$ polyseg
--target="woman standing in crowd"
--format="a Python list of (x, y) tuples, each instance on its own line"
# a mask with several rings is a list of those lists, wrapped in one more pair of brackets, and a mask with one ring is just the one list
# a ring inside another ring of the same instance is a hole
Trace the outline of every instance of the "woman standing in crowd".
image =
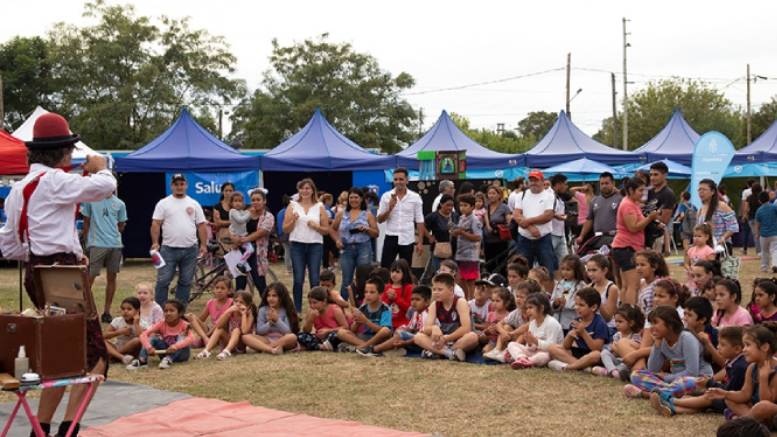
[(580, 230), (586, 221), (588, 214), (588, 208), (594, 196), (594, 191), (593, 187), (590, 183), (586, 183), (579, 187), (572, 187), (571, 190), (574, 193), (574, 197), (578, 205), (577, 225), (574, 234), (579, 236)]
[(760, 253), (760, 244), (758, 232), (748, 232), (755, 229), (755, 215), (761, 204), (759, 200), (759, 196), (763, 189), (761, 185), (755, 182), (750, 189), (751, 194), (745, 198), (741, 198), (742, 208), (742, 220), (743, 224), (747, 223), (744, 234), (743, 252), (746, 256), (749, 243), (749, 238), (751, 233), (754, 242), (756, 253)]
[(714, 181), (708, 179), (704, 179), (699, 183), (698, 192), (702, 205), (698, 214), (698, 224), (708, 223), (712, 228), (715, 244), (725, 244), (729, 254), (732, 253), (731, 235), (739, 231), (739, 227), (735, 213), (725, 202), (720, 199), (718, 188)]
[(431, 282), (431, 278), (436, 274), (441, 262), (446, 259), (451, 259), (454, 253), (453, 244), (449, 231), (458, 220), (458, 216), (454, 209), (454, 200), (452, 196), (448, 194), (443, 194), (440, 199), (437, 210), (429, 214), (425, 218), (425, 224), (427, 228), (432, 252), (425, 272), (421, 280), (422, 283), (427, 284)]
[(347, 287), (351, 284), (355, 269), (359, 266), (372, 263), (372, 249), (371, 240), (378, 237), (377, 221), (372, 213), (368, 211), (363, 191), (353, 186), (348, 192), (344, 192), (348, 198), (343, 210), (339, 211), (335, 217), (332, 226), (337, 247), (341, 251), (340, 260), (342, 270), (341, 295), (344, 299), (348, 299)]
[[(267, 201), (265, 191), (261, 189), (255, 189), (250, 196), (251, 201), (250, 214), (250, 218), (246, 225), (248, 234), (244, 237), (240, 238), (239, 245), (250, 241), (254, 247), (254, 252), (248, 257), (247, 262), (251, 268), (249, 273), (258, 291), (260, 297), (266, 289), (266, 282), (265, 278), (269, 265), (267, 257), (269, 238), (275, 223), (275, 218), (266, 208)], [(245, 290), (247, 280), (246, 276), (238, 276), (236, 279), (236, 290)]]
[(216, 237), (220, 240), (222, 238), (228, 235), (228, 228), (230, 224), (229, 215), (229, 211), (231, 208), (231, 199), (232, 195), (235, 191), (235, 186), (230, 182), (226, 182), (221, 185), (221, 196), (218, 203), (213, 206), (213, 222), (215, 226)]
[(329, 230), (329, 217), (324, 207), (318, 200), (317, 190), (314, 182), (309, 177), (297, 182), (298, 200), (289, 202), (284, 218), (283, 231), (289, 234), (293, 275), (293, 295), (296, 308), (299, 313), (302, 308), (302, 293), (305, 272), (307, 268), (311, 288), (319, 285), (319, 276), (323, 253), (323, 237)]
[(509, 244), (512, 238), (509, 227), (512, 215), (512, 211), (508, 207), (502, 200), (503, 197), (501, 187), (493, 185), (488, 187), (486, 192), (487, 200), (484, 231), (485, 236), (484, 241), (484, 251), (486, 263), (486, 270), (493, 273), (498, 273), (506, 277), (506, 260)]
[(642, 201), (646, 191), (644, 179), (634, 176), (625, 183), (625, 195), (618, 208), (616, 219), (616, 232), (612, 247), (612, 258), (621, 269), (621, 281), (623, 293), (622, 303), (635, 304), (640, 280), (639, 275), (636, 270), (635, 253), (645, 249), (645, 240), (644, 229), (658, 217), (658, 211), (652, 211), (646, 218), (642, 213), (641, 209)]

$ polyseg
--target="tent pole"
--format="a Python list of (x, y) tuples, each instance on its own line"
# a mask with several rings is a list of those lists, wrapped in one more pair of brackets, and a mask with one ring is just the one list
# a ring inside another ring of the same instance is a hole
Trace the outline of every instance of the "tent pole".
[(17, 262), (18, 266), (18, 270), (19, 288), (19, 312), (21, 313), (23, 310), (23, 292), (22, 287), (23, 289), (22, 270), (22, 261)]

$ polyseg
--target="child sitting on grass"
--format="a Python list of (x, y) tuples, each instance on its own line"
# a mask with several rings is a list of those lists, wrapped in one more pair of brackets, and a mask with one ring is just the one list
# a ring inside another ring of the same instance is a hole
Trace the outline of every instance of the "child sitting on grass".
[(533, 280), (539, 284), (541, 288), (547, 295), (550, 298), (556, 286), (556, 281), (552, 277), (549, 272), (547, 268), (543, 266), (539, 266), (531, 269), (528, 274), (528, 279)]
[(351, 317), (353, 308), (349, 300), (344, 299), (336, 286), (336, 275), (334, 271), (330, 269), (324, 269), (320, 271), (319, 280), (319, 286), (324, 287), (328, 292), (328, 297), (329, 301), (336, 304), (341, 307), (347, 318)]
[(333, 351), (335, 346), (340, 343), (337, 337), (337, 331), (342, 328), (348, 328), (348, 324), (341, 308), (336, 304), (330, 302), (328, 290), (322, 286), (312, 287), (308, 294), (309, 309), (304, 321), (301, 332), (298, 335), (298, 342), (304, 349), (314, 351)]
[(486, 321), (486, 326), (482, 333), (480, 340), (481, 345), (485, 343), (483, 351), (488, 352), (495, 348), (498, 340), (499, 334), (497, 327), (506, 317), (512, 311), (516, 309), (515, 298), (505, 287), (495, 287), (492, 292), (492, 307), (488, 314)]
[(248, 347), (257, 351), (277, 355), (293, 349), (297, 347), (297, 338), (295, 333), (299, 331), (299, 324), (297, 314), (292, 300), (286, 287), (281, 282), (276, 282), (269, 285), (266, 290), (259, 309), (257, 313), (255, 331), (242, 334), (242, 341)]
[(492, 283), (486, 279), (482, 279), (475, 282), (474, 297), (467, 302), (470, 309), (470, 314), (472, 318), (473, 328), (475, 331), (481, 333), (488, 325), (486, 320), (492, 304), (491, 297), (491, 293)]
[(542, 293), (540, 286), (534, 280), (526, 280), (517, 284), (513, 292), (516, 308), (507, 315), (501, 322), (496, 325), (498, 335), (495, 347), (490, 351), (484, 353), (484, 357), (495, 361), (504, 362), (504, 352), (508, 344), (512, 341), (523, 342), (523, 338), (522, 334), (526, 332), (530, 318), (527, 312), (526, 302), (528, 297), (533, 294)]
[(242, 335), (253, 331), (257, 310), (251, 293), (245, 290), (241, 290), (237, 292), (233, 305), (223, 312), (219, 319), (214, 323), (214, 330), (206, 346), (196, 357), (198, 359), (206, 359), (211, 357), (210, 351), (215, 349), (220, 343), (223, 347), (222, 350), (217, 356), (217, 360), (224, 360), (231, 357), (233, 351), (244, 352), (245, 346), (241, 340)]
[(550, 301), (544, 293), (533, 293), (526, 300), (526, 311), (530, 321), (522, 342), (516, 341), (507, 344), (507, 351), (504, 355), (504, 361), (510, 363), (513, 369), (518, 369), (543, 366), (550, 362), (549, 348), (562, 342), (564, 338), (563, 331), (560, 324), (552, 315)]
[[(777, 352), (777, 325), (773, 322), (767, 322), (763, 324), (745, 328), (743, 337), (744, 349), (744, 354), (748, 364), (742, 388), (738, 391), (731, 391), (720, 388), (709, 388), (706, 394), (712, 399), (724, 400), (728, 411), (723, 413), (729, 421), (734, 417), (751, 416), (760, 421), (770, 421), (777, 409), (770, 405), (775, 403), (775, 395), (777, 391), (777, 378), (775, 378), (777, 362), (774, 357)], [(770, 416), (769, 410), (773, 411)]]
[(381, 294), (385, 287), (379, 279), (374, 277), (367, 280), (365, 286), (364, 303), (354, 313), (354, 319), (350, 327), (338, 329), (337, 336), (343, 347), (337, 350), (345, 352), (348, 344), (356, 347), (356, 352), (360, 355), (373, 357), (378, 356), (373, 350), (374, 346), (392, 337), (392, 315), (390, 307), (381, 301)]
[[(652, 391), (659, 391), (677, 397), (693, 392), (696, 388), (695, 379), (686, 377), (711, 376), (713, 372), (710, 364), (704, 361), (703, 356), (704, 350), (695, 335), (684, 329), (683, 323), (675, 308), (668, 306), (658, 306), (649, 314), (648, 319), (651, 324), (650, 328), (654, 342), (647, 363), (646, 369), (636, 371), (631, 374), (631, 384), (627, 384), (624, 388), (624, 392), (628, 398), (647, 398)], [(663, 373), (665, 365), (669, 365), (669, 372)]]
[(146, 282), (140, 282), (135, 286), (136, 296), (141, 303), (140, 312), (140, 319), (141, 327), (146, 329), (164, 320), (164, 313), (162, 307), (154, 301), (154, 290), (151, 284)]
[(718, 330), (711, 326), (711, 319), (713, 314), (713, 310), (712, 306), (708, 300), (700, 296), (696, 296), (688, 299), (685, 303), (685, 309), (683, 315), (683, 321), (687, 330), (694, 334), (697, 338), (702, 346), (705, 361), (711, 363), (718, 368), (725, 367), (726, 359), (718, 352)]
[(164, 304), (164, 319), (140, 334), (140, 341), (142, 345), (138, 358), (126, 367), (129, 371), (147, 367), (149, 356), (154, 356), (164, 351), (164, 356), (160, 359), (159, 369), (169, 369), (173, 363), (188, 361), (190, 354), (190, 347), (195, 337), (188, 324), (183, 318), (184, 305), (179, 300), (171, 299)]
[(551, 369), (559, 371), (566, 370), (582, 370), (599, 363), (600, 354), (605, 344), (610, 342), (609, 328), (603, 318), (598, 313), (598, 309), (601, 303), (601, 296), (595, 288), (587, 287), (579, 291), (575, 297), (575, 309), (578, 317), (570, 323), (570, 329), (562, 344), (556, 344), (549, 346), (548, 351), (552, 359), (548, 364)]
[(720, 329), (726, 326), (741, 326), (752, 325), (753, 321), (749, 312), (740, 306), (742, 296), (741, 287), (738, 281), (733, 279), (726, 278), (718, 281), (715, 286), (716, 298), (715, 300), (717, 309), (712, 319), (712, 325)]
[(616, 379), (620, 379), (622, 374), (628, 374), (629, 370), (627, 366), (623, 363), (621, 352), (621, 348), (622, 341), (629, 342), (634, 349), (640, 348), (641, 339), (641, 335), (644, 325), (644, 316), (639, 308), (633, 305), (627, 304), (622, 304), (616, 312), (613, 318), (616, 330), (611, 343), (602, 350), (600, 358), (603, 366), (596, 366), (592, 368), (592, 373), (601, 376), (609, 376)]
[[(453, 260), (449, 259), (444, 259), (446, 260), (441, 261), (440, 266), (437, 273), (445, 273), (449, 274), (454, 277), (455, 280), (458, 276), (459, 268), (457, 263)], [(465, 298), (465, 294), (464, 291), (458, 283), (454, 283), (454, 295), (461, 298)]]
[[(122, 316), (114, 318), (110, 324), (106, 329), (104, 336), (107, 349), (110, 357), (129, 365), (138, 353), (141, 345), (138, 336), (143, 330), (141, 326), (139, 313), (140, 309), (140, 301), (135, 297), (128, 297), (123, 300), (120, 306)], [(109, 341), (113, 338), (113, 342)]]
[(553, 309), (557, 316), (557, 318), (565, 332), (570, 331), (570, 323), (576, 318), (576, 307), (575, 296), (584, 285), (585, 275), (584, 267), (579, 257), (575, 255), (567, 255), (561, 260), (559, 269), (560, 279), (556, 284), (550, 299)]
[[(232, 293), (232, 281), (228, 278), (223, 276), (216, 278), (213, 282), (212, 292), (214, 297), (208, 300), (198, 316), (192, 313), (187, 313), (185, 317), (190, 324), (192, 329), (198, 335), (203, 347), (208, 344), (216, 323), (221, 317), (233, 304), (233, 299), (230, 297)], [(205, 323), (210, 318), (211, 328)]]
[(507, 267), (507, 288), (514, 293), (516, 288), (519, 283), (528, 279), (529, 270), (530, 270), (525, 258), (518, 256), (515, 261), (511, 262)]
[(428, 314), (428, 309), (431, 298), (431, 290), (428, 286), (422, 285), (418, 285), (412, 290), (411, 299), (411, 308), (408, 312), (408, 323), (396, 329), (392, 338), (374, 347), (373, 350), (376, 354), (381, 354), (386, 351), (401, 348), (412, 348), (418, 350), (413, 341), (413, 339), (417, 333), (423, 330), (424, 322)]
[(450, 274), (440, 273), (435, 276), (432, 281), (432, 295), (434, 302), (429, 308), (423, 331), (415, 335), (414, 343), (425, 351), (421, 355), (426, 358), (446, 357), (451, 360), (465, 361), (467, 352), (474, 350), (478, 345), (478, 337), (472, 330), (471, 319), (468, 306), (465, 300), (453, 294), (454, 278)]
[(777, 279), (773, 278), (762, 278), (754, 280), (754, 287), (751, 302), (747, 307), (755, 323), (759, 323), (767, 321), (777, 321)]
[(386, 284), (385, 288), (380, 299), (390, 307), (392, 315), (392, 325), (394, 329), (404, 325), (408, 322), (406, 315), (409, 308), (413, 286), (412, 277), (408, 263), (403, 259), (398, 259), (393, 262), (390, 269), (390, 283)]
[[(718, 349), (720, 354), (726, 361), (725, 366), (708, 381), (706, 378), (697, 378), (697, 385), (706, 386), (710, 388), (717, 387), (727, 391), (740, 391), (744, 384), (748, 363), (743, 353), (743, 328), (731, 326), (721, 329)], [(699, 396), (687, 396), (677, 399), (660, 395), (658, 391), (650, 394), (651, 405), (661, 414), (668, 417), (678, 414), (694, 414), (704, 412), (708, 410), (723, 414), (726, 407), (725, 401), (713, 398), (709, 392)]]

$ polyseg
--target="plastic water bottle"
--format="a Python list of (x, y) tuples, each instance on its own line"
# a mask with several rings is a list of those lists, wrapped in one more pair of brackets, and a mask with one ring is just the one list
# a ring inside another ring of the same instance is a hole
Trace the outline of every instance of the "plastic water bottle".
[(21, 345), (19, 349), (18, 355), (14, 362), (14, 375), (16, 379), (21, 381), (22, 377), (25, 373), (29, 372), (29, 360), (26, 355), (25, 345)]

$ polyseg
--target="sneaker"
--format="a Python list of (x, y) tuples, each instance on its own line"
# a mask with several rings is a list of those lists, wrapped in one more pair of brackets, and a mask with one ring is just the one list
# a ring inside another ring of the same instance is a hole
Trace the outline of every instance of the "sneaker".
[(626, 384), (624, 387), (624, 393), (626, 397), (631, 398), (642, 398), (642, 390), (638, 387), (632, 384)]
[(168, 369), (173, 365), (172, 358), (171, 358), (167, 356), (161, 359), (158, 367), (163, 370)]
[(453, 350), (451, 348), (447, 347), (443, 350), (443, 354), (447, 359), (451, 360), (455, 360), (457, 358), (456, 357)]
[(134, 359), (130, 364), (126, 366), (126, 369), (132, 371), (147, 367), (147, 363), (146, 362), (142, 362), (138, 359)]
[(671, 395), (672, 394), (664, 395), (658, 392), (653, 392), (650, 396), (650, 402), (651, 404), (657, 412), (665, 417), (671, 417), (676, 414), (672, 400)]
[(593, 366), (595, 367), (591, 368), (591, 373), (595, 375), (605, 377), (609, 376), (607, 369), (601, 366)]
[(112, 316), (108, 313), (106, 312), (102, 314), (101, 318), (101, 322), (103, 323), (110, 324), (112, 321)]
[(203, 349), (202, 351), (198, 353), (195, 357), (195, 359), (208, 359), (211, 357), (211, 353), (206, 349)]
[(609, 376), (610, 376), (615, 379), (621, 379), (621, 372), (617, 369), (615, 369), (611, 371)]
[(495, 361), (504, 362), (504, 352), (496, 349), (492, 349), (492, 350), (483, 354), (483, 357), (490, 360)]
[(372, 346), (368, 346), (368, 347), (356, 349), (356, 353), (362, 356), (369, 357), (376, 357), (378, 356), (374, 351)]
[(466, 352), (462, 349), (455, 349), (453, 352), (454, 357), (457, 361), (461, 362), (465, 362), (466, 360)]
[(552, 360), (548, 363), (548, 367), (553, 370), (558, 371), (562, 371), (566, 369), (567, 365), (568, 364), (558, 360)]
[(123, 364), (128, 365), (130, 365), (134, 359), (135, 358), (131, 355), (124, 355), (122, 359)]
[(428, 359), (437, 359), (438, 357), (438, 355), (432, 352), (427, 350), (423, 350), (421, 353), (421, 358)]
[(533, 367), (533, 363), (527, 358), (523, 356), (515, 360), (511, 363), (511, 368), (514, 369), (524, 369)]
[(319, 347), (319, 350), (324, 351), (333, 351), (333, 346), (329, 340), (325, 340), (324, 343), (323, 341)]
[(232, 355), (230, 351), (226, 349), (223, 349), (217, 356), (217, 360), (223, 361), (231, 357)]
[(357, 351), (356, 347), (347, 343), (343, 342), (341, 342), (337, 347), (337, 351), (341, 353), (352, 353)]

